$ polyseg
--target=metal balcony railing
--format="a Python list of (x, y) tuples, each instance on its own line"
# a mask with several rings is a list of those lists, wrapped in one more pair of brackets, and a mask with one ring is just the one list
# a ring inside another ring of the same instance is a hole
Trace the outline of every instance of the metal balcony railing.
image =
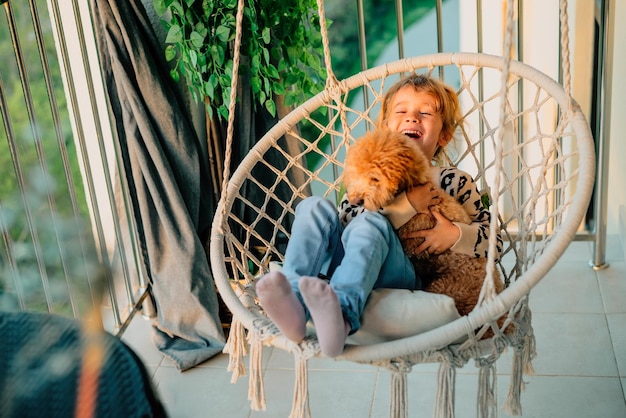
[(149, 314), (147, 278), (142, 269), (135, 240), (136, 230), (127, 197), (124, 179), (111, 138), (106, 105), (97, 73), (98, 62), (93, 50), (93, 36), (89, 16), (76, 0), (69, 2), (50, 1), (47, 9), (34, 0), (24, 1), (3, 1), (0, 19), (0, 47), (3, 51), (0, 63), (0, 107), (4, 129), (0, 130), (3, 186), (0, 192), (0, 230), (3, 240), (1, 254), (0, 309), (36, 310), (82, 317), (96, 296), (100, 271), (95, 267), (103, 265), (111, 266), (105, 273), (105, 304), (111, 307), (113, 332), (121, 333), (141, 306)]

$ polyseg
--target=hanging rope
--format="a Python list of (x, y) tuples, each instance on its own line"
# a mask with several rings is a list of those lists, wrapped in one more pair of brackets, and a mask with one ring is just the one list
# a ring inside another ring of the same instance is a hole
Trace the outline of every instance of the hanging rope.
[(320, 32), (322, 40), (324, 60), (327, 73), (326, 88), (328, 90), (332, 90), (339, 86), (339, 82), (335, 76), (332, 67), (332, 62), (331, 58), (328, 34), (325, 16), (324, 0), (317, 0), (318, 12), (319, 19), (320, 25)]
[[(222, 195), (221, 202), (227, 201), (227, 190), (230, 177), (230, 167), (232, 156), (232, 145), (234, 133), (234, 124), (238, 82), (239, 77), (238, 74), (240, 63), (240, 52), (244, 10), (244, 0), (238, 0), (238, 6), (236, 18), (236, 28), (233, 51), (233, 72), (231, 80), (231, 89), (229, 99), (227, 133), (225, 148), (223, 177), (222, 178)], [(222, 215), (226, 216), (226, 205), (222, 205)], [(219, 227), (223, 228), (224, 224)]]
[(322, 39), (323, 51), (326, 73), (327, 71), (326, 87), (326, 91), (336, 102), (340, 116), (340, 119), (344, 135), (344, 141), (347, 141), (347, 133), (350, 131), (347, 119), (346, 112), (343, 111), (344, 107), (344, 103), (341, 99), (341, 94), (345, 93), (346, 89), (341, 84), (336, 77), (332, 68), (332, 62), (330, 50), (330, 45), (325, 15), (324, 0), (317, 0), (318, 12), (320, 27), (320, 34)]
[(560, 10), (560, 23), (561, 27), (560, 36), (561, 34), (560, 43), (562, 49), (561, 54), (562, 54), (561, 58), (563, 81), (563, 85), (567, 95), (566, 97), (568, 104), (567, 112), (570, 113), (573, 105), (572, 101), (571, 88), (571, 72), (569, 38), (569, 27), (568, 4), (568, 0), (561, 0), (559, 4)]

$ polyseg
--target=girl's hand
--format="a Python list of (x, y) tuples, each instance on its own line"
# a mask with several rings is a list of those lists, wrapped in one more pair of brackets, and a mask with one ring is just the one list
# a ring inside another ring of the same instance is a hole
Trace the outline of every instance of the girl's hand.
[(415, 249), (417, 254), (424, 252), (428, 254), (439, 254), (449, 249), (457, 242), (460, 237), (460, 229), (436, 210), (432, 210), (431, 213), (435, 218), (436, 222), (435, 226), (431, 229), (412, 232), (406, 235), (407, 238), (416, 238), (420, 237), (424, 238), (424, 242)]
[(440, 203), (439, 192), (429, 181), (423, 185), (417, 186), (407, 191), (407, 198), (415, 210), (419, 213), (428, 213), (430, 207)]

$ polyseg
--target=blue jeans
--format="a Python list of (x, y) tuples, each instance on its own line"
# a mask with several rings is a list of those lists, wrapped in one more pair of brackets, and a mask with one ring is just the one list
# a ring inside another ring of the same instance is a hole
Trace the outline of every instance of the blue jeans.
[(286, 250), (282, 271), (291, 284), (294, 292), (303, 304), (308, 319), (310, 314), (304, 303), (298, 287), (299, 279), (303, 276), (317, 276), (322, 273), (330, 277), (330, 285), (338, 297), (344, 317), (350, 325), (350, 333), (356, 332), (360, 327), (360, 318), (369, 295), (374, 288), (389, 288), (414, 289), (416, 281), (413, 265), (403, 251), (401, 244), (391, 225), (385, 217), (378, 212), (366, 211), (358, 215), (344, 228), (339, 218), (337, 208), (329, 200), (314, 196), (302, 201), (297, 207), (290, 240)]

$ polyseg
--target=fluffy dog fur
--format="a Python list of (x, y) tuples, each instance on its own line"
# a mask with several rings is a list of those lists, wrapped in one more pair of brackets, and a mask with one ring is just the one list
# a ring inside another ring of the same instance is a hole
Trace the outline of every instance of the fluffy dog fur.
[[(343, 182), (351, 204), (363, 205), (367, 210), (377, 210), (389, 204), (399, 192), (430, 182), (437, 188), (439, 184), (432, 177), (431, 165), (415, 142), (403, 134), (386, 130), (378, 130), (365, 135), (353, 144), (347, 152), (343, 176)], [(439, 255), (416, 254), (415, 250), (423, 240), (422, 238), (405, 239), (407, 233), (418, 230), (429, 229), (435, 225), (435, 218), (429, 212), (416, 214), (410, 221), (399, 229), (398, 233), (405, 251), (411, 259), (422, 281), (423, 289), (429, 292), (444, 294), (453, 298), (460, 315), (467, 315), (476, 305), (486, 273), (487, 260), (455, 252), (449, 250)], [(440, 190), (441, 203), (432, 207), (452, 221), (470, 224), (471, 220), (468, 214), (454, 198), (444, 191)], [(496, 280), (496, 291), (501, 292), (503, 285), (499, 277)]]

